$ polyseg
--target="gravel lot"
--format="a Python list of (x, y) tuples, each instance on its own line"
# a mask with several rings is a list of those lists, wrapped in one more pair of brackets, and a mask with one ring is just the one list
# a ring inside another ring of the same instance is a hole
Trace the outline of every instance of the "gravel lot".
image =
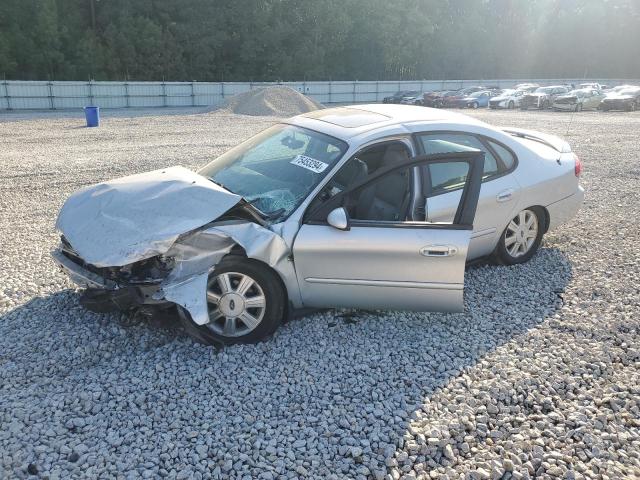
[[(195, 344), (180, 331), (124, 322), (118, 316), (87, 313), (78, 305), (78, 294), (47, 256), (58, 240), (53, 227), (58, 208), (72, 191), (96, 181), (176, 164), (195, 167), (270, 124), (273, 118), (174, 110), (161, 112), (103, 112), (103, 127), (87, 130), (78, 114), (0, 114), (0, 264), (0, 478), (46, 477), (295, 478), (600, 478), (605, 479), (640, 478), (640, 161), (640, 113), (583, 113), (574, 116), (567, 138), (585, 164), (586, 203), (576, 220), (545, 237), (544, 248), (529, 264), (513, 267), (477, 266), (467, 269), (466, 314), (370, 312), (316, 314), (286, 324), (272, 339), (255, 346), (235, 346), (220, 352)], [(537, 129), (566, 136), (570, 113), (477, 111), (472, 114), (492, 123)]]

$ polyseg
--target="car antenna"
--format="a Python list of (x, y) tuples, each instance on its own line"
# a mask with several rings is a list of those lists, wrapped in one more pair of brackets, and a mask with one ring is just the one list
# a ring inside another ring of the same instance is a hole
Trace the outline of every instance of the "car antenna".
[[(570, 128), (573, 122), (574, 114), (575, 116), (576, 111), (574, 110), (571, 114), (570, 119), (568, 123), (566, 133), (565, 131), (565, 136), (569, 136), (569, 134)], [(587, 67), (585, 67), (585, 68), (582, 81), (585, 82), (587, 73)]]

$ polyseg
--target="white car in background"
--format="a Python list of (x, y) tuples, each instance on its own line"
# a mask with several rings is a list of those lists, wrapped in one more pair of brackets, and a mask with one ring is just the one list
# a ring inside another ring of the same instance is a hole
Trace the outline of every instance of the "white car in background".
[(254, 342), (273, 332), (288, 313), (303, 307), (462, 311), (465, 264), (469, 260), (491, 255), (499, 263), (511, 265), (528, 261), (539, 248), (544, 233), (573, 217), (584, 200), (579, 182), (581, 163), (564, 140), (554, 136), (514, 128), (500, 129), (461, 114), (424, 107), (376, 104), (322, 109), (285, 120), (245, 141), (203, 167), (198, 173), (178, 166), (135, 175), (84, 188), (71, 196), (62, 207), (56, 226), (62, 235), (60, 247), (52, 256), (78, 285), (88, 288), (94, 300), (101, 299), (118, 309), (177, 309), (189, 333), (204, 342)]
[(539, 88), (540, 85), (536, 83), (522, 83), (514, 86), (513, 89), (518, 90), (524, 90), (529, 92), (534, 91), (538, 88)]
[(527, 90), (507, 89), (502, 92), (499, 96), (494, 97), (489, 100), (489, 107), (492, 109), (512, 109), (516, 108), (520, 106), (520, 101), (525, 93), (527, 93)]

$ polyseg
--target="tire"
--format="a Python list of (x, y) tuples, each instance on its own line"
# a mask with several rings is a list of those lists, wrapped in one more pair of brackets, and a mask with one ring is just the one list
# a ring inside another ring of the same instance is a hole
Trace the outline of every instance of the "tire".
[(582, 104), (578, 103), (575, 108), (575, 112), (581, 112), (583, 107)]
[[(207, 344), (220, 344), (257, 343), (275, 331), (284, 319), (286, 299), (285, 290), (280, 279), (276, 273), (261, 262), (237, 256), (228, 256), (223, 259), (210, 274), (207, 286), (207, 300), (217, 297), (217, 301), (208, 302), (210, 322), (204, 325), (197, 325), (185, 309), (178, 307), (180, 317), (187, 333), (198, 341)], [(251, 300), (255, 307), (245, 307), (244, 301)]]
[(541, 110), (549, 109), (550, 105), (548, 100), (544, 100), (541, 104), (539, 108)]
[(632, 102), (629, 106), (629, 107), (628, 111), (632, 111), (630, 112), (636, 111), (637, 107), (636, 102)]
[(479, 106), (477, 102), (472, 102), (470, 105), (471, 108), (474, 109), (478, 109)]
[[(494, 257), (497, 263), (504, 265), (512, 265), (524, 263), (530, 260), (537, 251), (541, 243), (545, 228), (545, 215), (542, 209), (538, 207), (531, 207), (518, 213), (509, 223), (503, 232), (494, 253)], [(522, 221), (525, 225), (529, 224), (530, 218), (533, 222), (530, 227), (522, 230), (519, 228)]]
[(506, 108), (510, 109), (514, 109), (515, 107), (514, 100), (513, 102), (512, 100), (508, 102), (508, 107)]

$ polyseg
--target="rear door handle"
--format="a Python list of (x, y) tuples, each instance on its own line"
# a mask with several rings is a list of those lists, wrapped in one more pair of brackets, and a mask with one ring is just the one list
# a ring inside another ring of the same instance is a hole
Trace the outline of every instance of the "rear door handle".
[(431, 245), (420, 248), (420, 254), (424, 256), (431, 257), (443, 257), (452, 256), (456, 254), (458, 250), (457, 247), (450, 245)]
[(508, 189), (499, 193), (496, 198), (497, 202), (503, 202), (510, 201), (512, 198), (514, 192), (512, 189)]

